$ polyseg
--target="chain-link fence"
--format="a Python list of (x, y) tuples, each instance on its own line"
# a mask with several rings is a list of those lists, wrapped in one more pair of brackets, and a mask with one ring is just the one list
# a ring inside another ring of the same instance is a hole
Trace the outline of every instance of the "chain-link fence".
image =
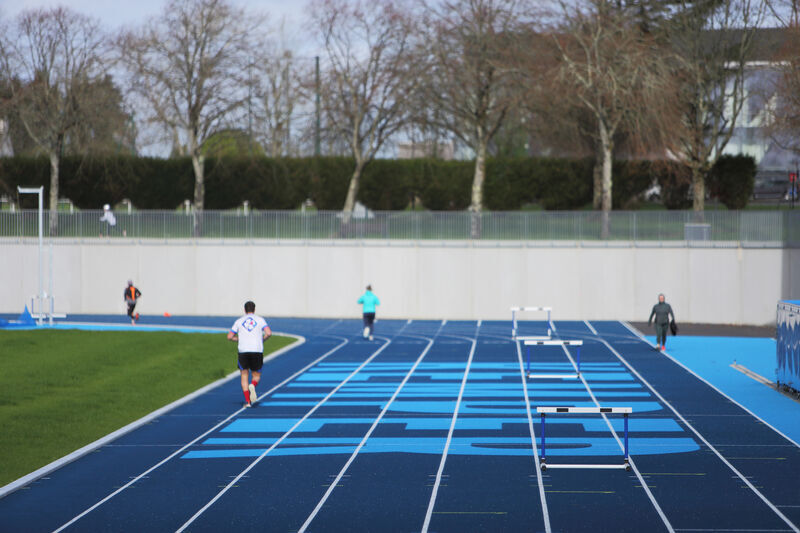
[[(60, 212), (51, 220), (49, 211), (44, 214), (44, 236), (52, 235), (60, 240), (114, 242), (125, 240), (181, 240), (238, 241), (277, 240), (325, 241), (361, 241), (374, 240), (504, 242), (510, 245), (543, 246), (584, 245), (690, 246), (709, 247), (732, 246), (761, 247), (800, 247), (800, 211), (707, 211), (700, 217), (692, 211), (611, 211), (606, 224), (602, 212), (592, 211), (566, 212), (490, 212), (479, 214), (479, 223), (474, 226), (471, 212), (367, 212), (345, 217), (342, 212), (319, 211), (251, 211), (246, 213), (240, 210), (195, 212), (156, 211), (116, 212), (114, 226), (103, 220), (101, 211)], [(38, 236), (38, 213), (34, 210), (0, 211), (0, 239), (21, 242)]]

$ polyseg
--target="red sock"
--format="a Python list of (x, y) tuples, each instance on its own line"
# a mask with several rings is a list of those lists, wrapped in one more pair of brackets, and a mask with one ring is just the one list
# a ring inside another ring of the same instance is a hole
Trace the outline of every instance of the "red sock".
[(253, 386), (256, 387), (258, 383), (258, 381), (257, 380), (253, 380), (252, 383)]
[(250, 399), (249, 392), (248, 390), (244, 390), (243, 393), (247, 403), (250, 403)]

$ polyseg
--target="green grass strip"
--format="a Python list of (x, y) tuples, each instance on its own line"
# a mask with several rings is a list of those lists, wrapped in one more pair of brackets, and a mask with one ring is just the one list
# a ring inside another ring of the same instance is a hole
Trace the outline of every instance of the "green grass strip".
[[(28, 330), (24, 331), (0, 331), (0, 487), (108, 434), (236, 370), (236, 345), (225, 338), (225, 333), (129, 332), (62, 330)], [(265, 345), (265, 354), (293, 343), (294, 338), (273, 336)]]

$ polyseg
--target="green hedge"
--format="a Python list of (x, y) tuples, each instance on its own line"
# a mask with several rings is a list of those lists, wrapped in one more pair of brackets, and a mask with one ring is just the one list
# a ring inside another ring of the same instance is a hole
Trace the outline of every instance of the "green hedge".
[(754, 157), (741, 154), (736, 155), (721, 155), (710, 171), (708, 178), (708, 186), (710, 194), (716, 197), (729, 209), (744, 209), (753, 193), (757, 168)]
[[(354, 164), (352, 158), (340, 157), (271, 159), (264, 157), (242, 158), (225, 157), (206, 159), (206, 209), (228, 209), (241, 205), (246, 199), (254, 209), (295, 209), (307, 198), (311, 198), (319, 209), (338, 210), (343, 205)], [(108, 157), (64, 157), (60, 169), (60, 196), (68, 198), (79, 208), (96, 209), (106, 203), (116, 204), (126, 197), (139, 209), (174, 209), (186, 199), (192, 199), (194, 179), (190, 158), (164, 159), (124, 156)], [(593, 161), (589, 159), (515, 158), (511, 159), (491, 159), (487, 162), (484, 198), (485, 208), (496, 211), (517, 210), (526, 205), (539, 203), (544, 209), (565, 210), (583, 208), (591, 202)], [(375, 160), (368, 164), (363, 173), (359, 200), (373, 210), (403, 210), (418, 198), (425, 208), (433, 210), (464, 210), (469, 206), (474, 167), (473, 161), (445, 161), (429, 159)], [(669, 190), (683, 185), (674, 166), (643, 161), (619, 162), (614, 163), (613, 204), (615, 208), (630, 208), (647, 188), (656, 180)], [(16, 186), (49, 186), (49, 161), (45, 158), (0, 158), (0, 194), (16, 197)], [(34, 207), (34, 197), (24, 197), (24, 207)]]

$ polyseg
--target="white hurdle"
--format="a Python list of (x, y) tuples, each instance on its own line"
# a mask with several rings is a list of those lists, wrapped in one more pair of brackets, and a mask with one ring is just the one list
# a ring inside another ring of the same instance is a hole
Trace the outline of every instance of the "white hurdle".
[[(527, 368), (526, 373), (528, 378), (549, 379), (577, 379), (580, 375), (580, 348), (583, 344), (583, 340), (538, 340), (525, 338), (524, 343), (527, 348)], [(576, 354), (577, 364), (570, 359), (576, 371), (575, 373), (540, 373), (536, 374), (531, 372), (531, 346), (577, 346), (577, 350)]]
[[(520, 306), (510, 307), (512, 315), (512, 340), (534, 339), (543, 340), (550, 339), (555, 328), (554, 324), (552, 322), (551, 317), (552, 307)], [(547, 336), (538, 336), (518, 337), (517, 334), (518, 329), (517, 316), (519, 312), (546, 312), (547, 316)]]
[[(632, 407), (537, 407), (537, 411), (541, 416), (541, 449), (540, 466), (541, 470), (554, 469), (619, 469), (630, 470), (628, 438), (628, 415), (632, 413)], [(622, 414), (624, 419), (624, 462), (621, 464), (547, 464), (546, 459), (546, 443), (545, 422), (547, 414)]]

